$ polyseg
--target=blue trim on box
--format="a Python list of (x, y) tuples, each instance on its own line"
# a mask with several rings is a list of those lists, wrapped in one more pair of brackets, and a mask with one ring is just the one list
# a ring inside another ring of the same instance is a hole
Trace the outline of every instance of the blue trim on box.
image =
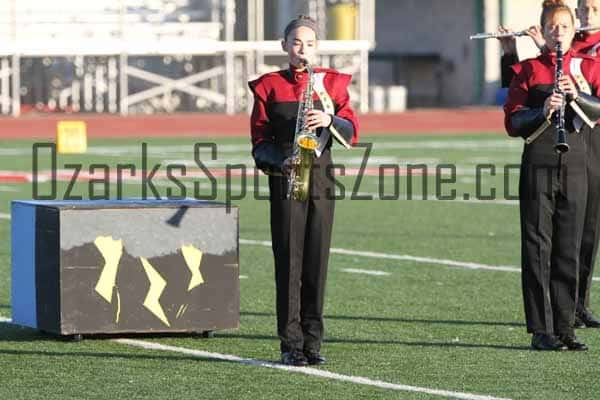
[(135, 208), (140, 207), (149, 208), (182, 207), (180, 206), (197, 207), (223, 207), (227, 205), (221, 202), (201, 200), (191, 198), (181, 199), (144, 199), (128, 198), (130, 199), (110, 200), (16, 200), (12, 203), (18, 203), (23, 205), (48, 207), (60, 209), (89, 209), (112, 208)]
[(12, 319), (13, 323), (35, 328), (37, 327), (36, 287), (35, 256), (35, 230), (36, 210), (33, 206), (13, 202), (11, 208), (11, 293)]

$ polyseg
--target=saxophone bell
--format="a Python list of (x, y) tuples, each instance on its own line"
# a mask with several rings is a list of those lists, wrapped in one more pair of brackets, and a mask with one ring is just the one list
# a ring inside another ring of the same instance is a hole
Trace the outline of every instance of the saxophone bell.
[(319, 143), (317, 139), (316, 135), (312, 134), (308, 133), (310, 134), (305, 134), (299, 135), (298, 139), (297, 140), (297, 144), (299, 148), (307, 150), (311, 150), (313, 151), (318, 147)]
[(289, 191), (290, 191), (288, 198), (300, 201), (306, 201), (309, 195), (310, 175), (314, 158), (314, 150), (318, 147), (319, 143), (317, 137), (313, 134), (308, 133), (299, 135), (296, 141), (297, 153), (292, 160), (292, 167)]

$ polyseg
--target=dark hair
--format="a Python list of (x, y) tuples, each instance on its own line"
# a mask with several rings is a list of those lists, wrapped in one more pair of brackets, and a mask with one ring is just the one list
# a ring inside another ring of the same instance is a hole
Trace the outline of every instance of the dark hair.
[(542, 4), (542, 12), (540, 18), (540, 24), (543, 29), (549, 19), (554, 16), (557, 12), (564, 11), (568, 12), (574, 25), (575, 19), (572, 11), (570, 7), (563, 2), (563, 0), (544, 0)]
[(304, 15), (300, 15), (295, 19), (294, 19), (288, 23), (284, 31), (284, 40), (287, 40), (288, 35), (295, 29), (301, 26), (307, 27), (311, 29), (315, 32), (315, 35), (318, 39), (318, 30), (316, 21), (312, 18), (308, 16)]

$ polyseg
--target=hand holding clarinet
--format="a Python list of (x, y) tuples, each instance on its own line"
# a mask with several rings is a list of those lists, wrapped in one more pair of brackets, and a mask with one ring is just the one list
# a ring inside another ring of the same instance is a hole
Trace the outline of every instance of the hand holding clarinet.
[(553, 93), (548, 97), (544, 103), (544, 115), (548, 120), (554, 115), (555, 121), (555, 125), (557, 129), (557, 142), (555, 146), (556, 152), (560, 154), (569, 151), (569, 145), (567, 144), (565, 124), (565, 105), (567, 100), (574, 100), (578, 95), (577, 89), (571, 77), (563, 74), (563, 55), (561, 43), (557, 42), (555, 49), (556, 55), (555, 80)]

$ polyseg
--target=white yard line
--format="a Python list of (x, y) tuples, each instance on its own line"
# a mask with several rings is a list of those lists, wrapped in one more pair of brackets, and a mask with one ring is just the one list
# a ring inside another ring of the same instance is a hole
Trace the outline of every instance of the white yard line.
[[(339, 248), (332, 248), (330, 253), (380, 259), (389, 259), (403, 261), (411, 261), (419, 263), (434, 264), (462, 268), (478, 270), (500, 271), (505, 272), (521, 272), (520, 268), (512, 266), (498, 266), (476, 263), (434, 258), (376, 252), (358, 251)], [(258, 241), (254, 240), (240, 239), (240, 244), (251, 245), (258, 245), (266, 247), (271, 247), (271, 241)], [(10, 214), (0, 213), (0, 219), (5, 219), (10, 220)], [(593, 277), (592, 281), (600, 281), (600, 277)]]
[[(359, 251), (336, 248), (331, 248), (331, 253), (336, 254), (356, 256), (369, 258), (384, 259), (388, 259), (402, 261), (413, 261), (413, 262), (446, 266), (477, 270), (482, 270), (506, 272), (521, 272), (520, 268), (512, 266), (498, 266), (476, 263), (426, 257), (419, 257), (415, 256), (375, 252)], [(251, 245), (255, 245), (267, 247), (271, 247), (271, 241), (263, 241), (240, 239), (240, 244)], [(592, 281), (600, 281), (600, 277), (594, 277)]]
[[(518, 150), (522, 148), (522, 141), (514, 140), (495, 139), (483, 140), (478, 139), (474, 140), (465, 139), (461, 140), (445, 140), (389, 141), (371, 140), (367, 138), (362, 143), (373, 143), (373, 150), (406, 149), (444, 149), (477, 150), (483, 149), (490, 150), (500, 150), (513, 149)], [(110, 156), (141, 155), (141, 143), (136, 145), (114, 146), (98, 146), (92, 145), (88, 147), (87, 154), (93, 154)], [(194, 149), (194, 143), (179, 145), (149, 144), (147, 150), (149, 155), (163, 156), (165, 153), (193, 155)], [(252, 146), (248, 144), (217, 144), (217, 156), (221, 153), (238, 153), (249, 154)], [(32, 155), (32, 148), (26, 147), (5, 147), (0, 150), (0, 156), (11, 156)], [(201, 155), (210, 155), (210, 149), (203, 147), (199, 150)], [(352, 151), (364, 151), (364, 148), (358, 147)], [(197, 140), (198, 143), (209, 143), (210, 141)]]
[[(519, 204), (519, 200), (508, 200), (504, 199), (488, 200), (482, 200), (474, 198), (474, 195), (469, 195), (468, 199), (461, 198), (458, 193), (455, 199), (449, 200), (438, 199), (435, 195), (431, 194), (425, 198), (421, 195), (415, 195), (413, 194), (411, 199), (407, 199), (408, 195), (405, 193), (400, 193), (397, 199), (389, 200), (391, 199), (381, 199), (379, 193), (369, 192), (357, 192), (356, 196), (370, 196), (373, 200), (390, 201), (430, 201), (454, 203), (488, 204), (501, 205), (508, 205), (515, 206)], [(346, 195), (349, 199), (352, 194), (351, 191), (346, 191)], [(391, 194), (384, 194), (387, 196), (391, 196)]]
[[(506, 200), (502, 199), (492, 200), (481, 200), (474, 198), (465, 199), (458, 196), (453, 200), (445, 200), (439, 199), (434, 195), (430, 195), (425, 198), (420, 195), (412, 195), (412, 199), (408, 199), (406, 193), (399, 193), (398, 198), (392, 200), (388, 199), (384, 200), (380, 199), (379, 193), (371, 192), (360, 192), (352, 193), (352, 187), (346, 187), (345, 198), (352, 200), (353, 195), (364, 197), (369, 196), (372, 200), (391, 201), (430, 201), (456, 203), (487, 204), (515, 206), (519, 204), (518, 200)], [(230, 190), (234, 195), (240, 193), (243, 189), (242, 185), (232, 184), (228, 185), (224, 184), (217, 184), (215, 189), (224, 190)], [(173, 181), (158, 180), (153, 182), (156, 187), (173, 187)], [(254, 183), (249, 182), (246, 186), (246, 195), (248, 196), (256, 194)], [(258, 185), (258, 194), (268, 196), (269, 192), (268, 186), (262, 185)], [(188, 189), (194, 189), (194, 182), (184, 182), (180, 182)], [(199, 189), (211, 189), (211, 185), (207, 183), (199, 183)], [(140, 182), (133, 182), (123, 181), (124, 184), (137, 185)]]
[[(482, 270), (506, 272), (521, 272), (520, 268), (513, 266), (499, 266), (477, 263), (427, 257), (422, 257), (407, 255), (362, 251), (350, 250), (339, 248), (331, 248), (331, 253), (336, 254), (356, 256), (369, 258), (384, 259), (388, 259), (402, 261), (413, 261), (413, 262), (446, 266), (477, 270)], [(267, 247), (271, 247), (271, 241), (263, 241), (240, 239), (240, 244), (251, 245), (255, 245)], [(600, 277), (594, 277), (592, 281), (600, 281)]]
[(293, 367), (271, 362), (225, 354), (197, 350), (174, 346), (162, 345), (162, 344), (138, 340), (124, 339), (115, 339), (117, 343), (153, 350), (173, 352), (183, 354), (197, 358), (206, 359), (219, 360), (248, 365), (256, 367), (264, 367), (293, 373), (297, 373), (327, 379), (341, 381), (387, 389), (410, 392), (422, 393), (450, 398), (470, 400), (508, 400), (496, 397), (444, 390), (398, 384), (356, 376), (345, 375), (315, 368), (305, 367)]
[[(175, 346), (171, 346), (147, 341), (128, 339), (114, 339), (113, 341), (120, 344), (142, 348), (149, 350), (164, 351), (188, 355), (195, 358), (226, 361), (236, 363), (257, 367), (264, 367), (292, 373), (297, 373), (326, 379), (335, 380), (393, 390), (409, 392), (421, 393), (449, 398), (469, 400), (509, 400), (509, 399), (490, 396), (436, 389), (392, 383), (358, 376), (345, 375), (311, 367), (296, 367), (288, 366), (277, 363), (225, 354), (204, 351)], [(12, 323), (11, 319), (0, 316), (0, 323)]]
[[(440, 149), (477, 150), (485, 149), (486, 150), (506, 151), (506, 149), (513, 149), (518, 150), (523, 147), (523, 142), (515, 140), (470, 140), (466, 139), (464, 140), (450, 140), (446, 141), (440, 140), (402, 141), (383, 142), (375, 140), (370, 142), (373, 144), (373, 150), (406, 149)], [(369, 142), (367, 139), (365, 142)]]
[(344, 272), (356, 274), (362, 274), (376, 276), (387, 276), (391, 275), (389, 272), (373, 270), (360, 269), (350, 268), (345, 268), (340, 271)]
[[(429, 264), (434, 264), (471, 269), (511, 272), (520, 272), (520, 269), (512, 266), (496, 266), (476, 263), (426, 257), (419, 257), (408, 255), (393, 254), (387, 253), (350, 250), (339, 248), (331, 248), (331, 253), (336, 254), (356, 256), (371, 258), (396, 260), (403, 261), (410, 261)], [(271, 247), (271, 241), (258, 241), (254, 240), (240, 239), (240, 244), (265, 246), (266, 247)]]

